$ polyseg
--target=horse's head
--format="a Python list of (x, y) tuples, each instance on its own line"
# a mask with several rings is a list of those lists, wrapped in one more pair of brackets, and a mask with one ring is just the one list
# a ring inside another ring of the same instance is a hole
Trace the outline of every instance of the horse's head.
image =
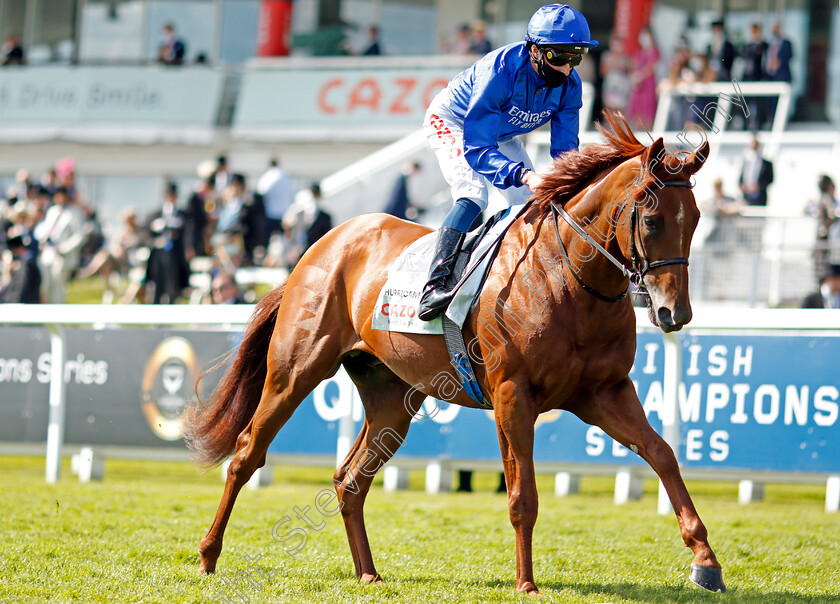
[(683, 156), (666, 154), (663, 141), (660, 137), (641, 155), (641, 173), (640, 186), (630, 190), (634, 204), (631, 222), (632, 233), (629, 239), (630, 255), (641, 275), (641, 282), (650, 294), (647, 304), (651, 322), (666, 332), (677, 331), (692, 319), (688, 282), (688, 257), (692, 238), (700, 215), (691, 188), (691, 178), (702, 166), (709, 152), (709, 146), (706, 142), (694, 153)]

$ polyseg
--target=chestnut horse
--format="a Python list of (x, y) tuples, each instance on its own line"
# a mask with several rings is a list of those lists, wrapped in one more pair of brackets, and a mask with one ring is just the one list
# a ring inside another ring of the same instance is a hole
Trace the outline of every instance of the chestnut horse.
[[(694, 552), (691, 580), (712, 591), (724, 590), (719, 564), (707, 540), (707, 532), (684, 485), (673, 451), (648, 423), (628, 374), (634, 361), (636, 338), (635, 314), (628, 296), (628, 275), (636, 275), (650, 293), (650, 320), (665, 331), (678, 330), (691, 319), (686, 258), (699, 213), (688, 181), (706, 159), (708, 144), (686, 156), (667, 154), (661, 138), (647, 148), (636, 139), (620, 114), (607, 116), (613, 133), (600, 129), (607, 142), (558, 158), (531, 203), (506, 233), (479, 300), (464, 325), (465, 340), (482, 363), (474, 363), (477, 379), (494, 408), (516, 545), (516, 591), (538, 594), (532, 568), (532, 533), (539, 509), (533, 459), (534, 424), (539, 414), (554, 409), (568, 410), (643, 457), (661, 478), (674, 508), (684, 543)], [(356, 385), (365, 409), (364, 425), (346, 459), (333, 478), (357, 576), (364, 582), (380, 581), (366, 535), (363, 507), (372, 479), (406, 435), (412, 418), (426, 394), (468, 407), (479, 406), (457, 384), (442, 336), (390, 333), (371, 328), (377, 297), (386, 279), (388, 267), (406, 247), (430, 229), (383, 215), (361, 215), (332, 230), (305, 254), (287, 281), (259, 301), (234, 360), (204, 408), (195, 407), (187, 422), (187, 437), (199, 462), (212, 466), (233, 454), (222, 499), (210, 529), (200, 544), (200, 572), (214, 572), (221, 551), (223, 535), (239, 490), (264, 463), (268, 445), (311, 390), (343, 364)], [(551, 208), (558, 203), (589, 233), (585, 239)], [(593, 246), (593, 239), (618, 261), (621, 270)]]

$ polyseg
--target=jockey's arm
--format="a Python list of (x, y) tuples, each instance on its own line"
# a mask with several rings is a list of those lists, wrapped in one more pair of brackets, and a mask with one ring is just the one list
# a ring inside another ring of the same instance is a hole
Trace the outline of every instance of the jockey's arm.
[(523, 162), (513, 162), (498, 150), (499, 135), (506, 117), (501, 109), (510, 94), (510, 76), (499, 66), (492, 70), (487, 70), (477, 73), (473, 88), (471, 100), (464, 119), (464, 147), (465, 159), (474, 170), (484, 176), (497, 188), (504, 189), (521, 184), (517, 181), (519, 173), (524, 166)]
[(551, 142), (550, 151), (551, 157), (555, 158), (569, 150), (577, 150), (579, 146), (579, 113), (582, 106), (582, 88), (580, 79), (576, 72), (572, 72), (572, 74), (568, 79), (566, 92), (558, 109), (551, 118)]

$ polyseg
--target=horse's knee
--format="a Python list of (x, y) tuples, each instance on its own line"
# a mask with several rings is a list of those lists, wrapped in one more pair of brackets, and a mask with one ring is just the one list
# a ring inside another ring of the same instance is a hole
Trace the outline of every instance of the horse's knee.
[(508, 495), (508, 502), (511, 521), (514, 527), (531, 527), (535, 524), (538, 512), (538, 502), (537, 497), (529, 493), (524, 493), (517, 488), (513, 488)]

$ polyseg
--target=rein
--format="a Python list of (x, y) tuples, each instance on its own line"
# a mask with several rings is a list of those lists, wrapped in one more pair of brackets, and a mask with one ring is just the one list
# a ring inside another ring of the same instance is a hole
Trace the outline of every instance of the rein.
[[(574, 231), (621, 271), (623, 275), (629, 279), (636, 289), (635, 293), (641, 295), (649, 295), (643, 281), (645, 275), (652, 270), (665, 266), (679, 264), (689, 265), (688, 257), (676, 257), (651, 261), (644, 257), (639, 255), (636, 242), (637, 234), (640, 243), (642, 242), (637, 209), (637, 205), (633, 203), (631, 214), (631, 268), (627, 268), (624, 264), (601, 245), (562, 207), (552, 202), (550, 207), (553, 215), (553, 223), (556, 237), (565, 258), (577, 283), (588, 293), (603, 301), (611, 303), (619, 302), (626, 297), (628, 293), (626, 289), (619, 295), (610, 297), (602, 294), (582, 281), (572, 265), (567, 249), (560, 236), (558, 224), (558, 217), (562, 217)], [(662, 183), (662, 187), (667, 186), (692, 188), (691, 181), (671, 181)]]

